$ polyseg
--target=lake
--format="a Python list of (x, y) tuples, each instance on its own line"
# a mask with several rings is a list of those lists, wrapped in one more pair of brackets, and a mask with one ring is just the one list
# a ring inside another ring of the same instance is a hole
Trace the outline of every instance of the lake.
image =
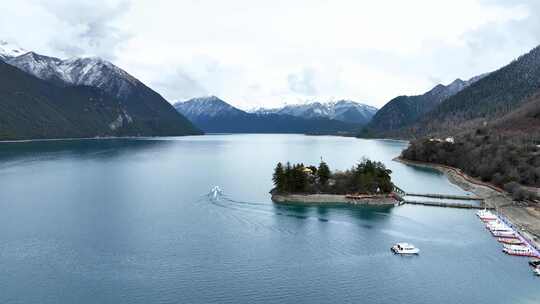
[[(322, 157), (333, 169), (347, 169), (364, 156), (384, 162), (391, 170), (394, 182), (406, 191), (455, 194), (467, 194), (452, 184), (442, 175), (432, 170), (415, 168), (391, 161), (407, 146), (406, 142), (337, 137), (290, 135), (209, 135), (197, 137), (133, 139), (70, 140), (0, 143), (0, 303), (490, 303), (540, 303), (540, 279), (533, 276), (526, 259), (506, 256), (470, 210), (414, 206), (375, 208), (356, 206), (278, 206), (270, 202), (271, 176), (277, 161), (317, 164)], [(394, 256), (389, 249), (397, 241), (411, 242), (422, 250), (419, 256), (408, 257)], [(231, 200), (211, 201), (205, 196), (214, 185), (219, 185)]]

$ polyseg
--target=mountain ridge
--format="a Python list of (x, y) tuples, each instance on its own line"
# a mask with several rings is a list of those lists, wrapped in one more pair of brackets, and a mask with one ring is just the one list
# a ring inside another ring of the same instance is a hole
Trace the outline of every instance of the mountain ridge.
[(373, 118), (363, 131), (363, 135), (374, 136), (393, 136), (404, 128), (413, 124), (424, 115), (432, 110), (445, 100), (456, 94), (490, 74), (485, 73), (471, 78), (465, 81), (458, 78), (447, 85), (438, 84), (430, 90), (420, 95), (407, 96), (405, 95), (396, 97), (388, 102), (375, 114)]
[(539, 46), (499, 69), (495, 71), (463, 90), (447, 99), (417, 122), (407, 130), (416, 136), (424, 136), (432, 134), (451, 134), (465, 130), (488, 125), (509, 113), (518, 109), (532, 97), (540, 92), (540, 46)]
[(293, 104), (275, 108), (260, 108), (251, 110), (250, 113), (263, 114), (273, 114), (290, 115), (305, 118), (325, 118), (342, 121), (347, 123), (366, 124), (369, 122), (377, 110), (377, 108), (350, 100), (337, 100), (339, 101), (327, 102), (314, 101), (301, 104)]
[[(13, 67), (22, 72), (60, 88), (76, 87), (74, 88), (91, 87), (101, 91), (103, 96), (107, 95), (107, 100), (112, 99), (122, 109), (113, 121), (108, 123), (109, 127), (113, 129), (118, 129), (120, 124), (133, 123), (138, 127), (123, 135), (130, 136), (175, 136), (201, 134), (200, 130), (194, 127), (192, 123), (176, 111), (163, 97), (123, 70), (111, 63), (98, 57), (72, 58), (64, 60), (59, 58), (42, 55), (28, 50), (17, 56), (9, 56), (9, 54), (19, 54), (3, 50), (1, 62)], [(84, 117), (86, 108), (69, 108), (75, 112), (69, 113), (74, 117), (79, 116)], [(29, 113), (39, 117), (40, 113), (29, 109)], [(54, 98), (63, 99), (63, 97), (55, 94)], [(16, 86), (11, 86), (11, 90), (17, 90)], [(72, 93), (75, 99), (81, 98)], [(0, 113), (0, 115), (8, 115), (8, 113)], [(11, 95), (4, 95), (5, 99)], [(5, 73), (9, 73), (4, 67)], [(107, 108), (103, 111), (112, 110)], [(35, 99), (41, 96), (34, 96)], [(40, 92), (46, 96), (45, 92)]]
[(194, 98), (183, 102), (178, 102), (174, 104), (176, 109), (204, 131), (214, 133), (309, 133), (332, 134), (343, 132), (352, 132), (358, 129), (358, 125), (346, 123), (341, 121), (322, 118), (307, 119), (290, 115), (270, 113), (266, 114), (250, 113), (237, 108), (214, 96)]

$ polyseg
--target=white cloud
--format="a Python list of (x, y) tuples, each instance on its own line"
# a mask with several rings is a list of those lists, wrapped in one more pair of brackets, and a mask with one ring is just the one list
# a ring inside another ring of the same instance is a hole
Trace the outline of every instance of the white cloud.
[(367, 1), (353, 0), (280, 0), (268, 1), (256, 0), (104, 1), (55, 1), (24, 0), (0, 4), (3, 17), (0, 21), (0, 37), (14, 41), (26, 48), (58, 56), (92, 54), (106, 57), (156, 89), (170, 100), (185, 99), (199, 95), (217, 95), (243, 108), (265, 105), (272, 106), (304, 99), (351, 98), (379, 107), (396, 95), (421, 93), (433, 86), (435, 81), (449, 82), (458, 77), (466, 78), (498, 68), (539, 43), (539, 5), (534, 0), (452, 0)]

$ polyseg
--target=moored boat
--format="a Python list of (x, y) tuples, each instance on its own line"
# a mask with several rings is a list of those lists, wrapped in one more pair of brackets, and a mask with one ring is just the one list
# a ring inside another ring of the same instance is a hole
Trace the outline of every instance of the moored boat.
[(488, 221), (497, 220), (498, 218), (496, 215), (491, 212), (487, 210), (479, 210), (481, 211), (477, 211), (476, 214), (480, 219), (484, 221)]
[(514, 232), (510, 231), (491, 231), (491, 232), (494, 237), (503, 238), (509, 238), (518, 239), (518, 237)]
[(391, 247), (391, 249), (395, 254), (408, 255), (419, 254), (420, 250), (413, 245), (408, 243), (398, 243)]
[(528, 246), (518, 245), (504, 245), (503, 248), (503, 252), (510, 255), (521, 256), (531, 257), (535, 257), (536, 255), (534, 251), (532, 250)]
[(524, 243), (520, 239), (512, 238), (497, 238), (498, 242), (511, 245), (523, 245)]
[(533, 269), (533, 272), (538, 276), (540, 276), (540, 268), (537, 268)]
[(485, 227), (489, 230), (492, 231), (506, 231), (510, 232), (514, 231), (510, 228), (504, 225), (494, 225), (492, 226)]
[(493, 224), (486, 224), (486, 229), (490, 230), (491, 231), (513, 231), (512, 229), (505, 224), (501, 223), (495, 223)]
[(510, 229), (510, 227), (506, 224), (498, 220), (494, 221), (486, 222), (485, 224), (486, 228), (490, 229), (495, 228), (499, 228)]
[(529, 261), (529, 265), (534, 268), (540, 268), (540, 259), (532, 259)]

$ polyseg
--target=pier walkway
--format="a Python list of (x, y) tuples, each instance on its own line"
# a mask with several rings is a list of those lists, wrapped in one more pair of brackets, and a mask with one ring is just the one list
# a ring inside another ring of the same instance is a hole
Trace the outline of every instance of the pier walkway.
[(462, 200), (466, 200), (483, 201), (483, 199), (479, 197), (473, 196), (461, 196), (457, 195), (439, 194), (426, 194), (410, 193), (406, 193), (405, 196), (416, 197), (421, 197), (432, 198), (443, 199)]
[(423, 201), (416, 201), (406, 200), (402, 202), (404, 203), (402, 204), (420, 205), (426, 206), (445, 207), (450, 208), (471, 209), (493, 209), (495, 208), (483, 206), (485, 205), (484, 204), (476, 205), (464, 203), (443, 202)]
[[(395, 197), (399, 200), (401, 205), (402, 204), (421, 205), (425, 206), (446, 207), (450, 208), (473, 209), (493, 209), (486, 206), (483, 198), (475, 196), (465, 196), (445, 194), (432, 194), (428, 193), (424, 194), (418, 193), (408, 193), (400, 188), (394, 185), (393, 193)], [(414, 197), (418, 197), (438, 199), (443, 199), (456, 201), (457, 202), (442, 201), (414, 200)], [(481, 204), (464, 203), (458, 201), (479, 201)]]

